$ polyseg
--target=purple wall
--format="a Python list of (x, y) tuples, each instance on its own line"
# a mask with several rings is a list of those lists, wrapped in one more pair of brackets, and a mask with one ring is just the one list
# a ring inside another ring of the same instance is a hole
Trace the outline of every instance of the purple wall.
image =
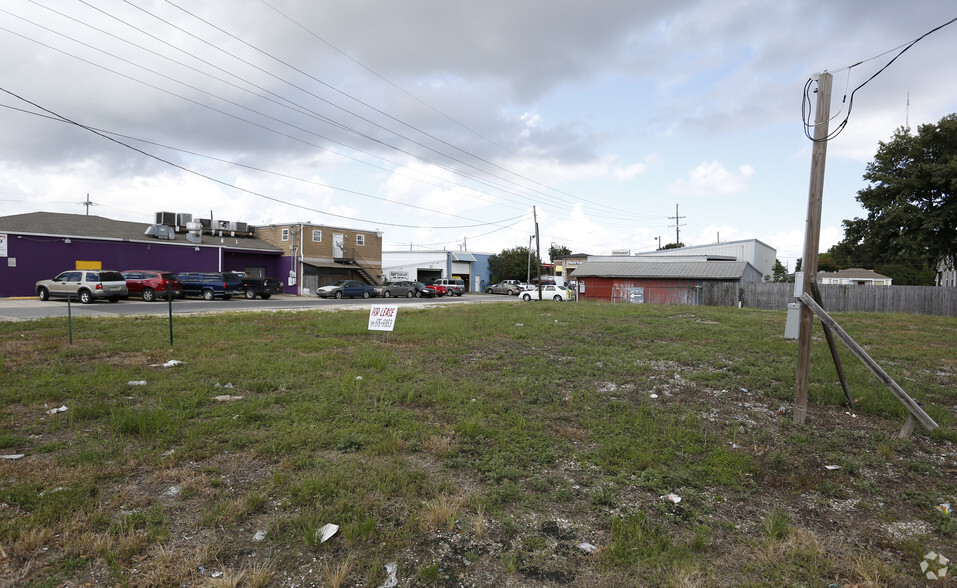
[[(267, 276), (277, 278), (286, 283), (289, 271), (289, 261), (278, 254), (241, 251), (224, 247), (200, 246), (200, 251), (195, 251), (195, 245), (174, 245), (158, 241), (154, 243), (116, 242), (91, 239), (70, 238), (71, 243), (66, 243), (64, 238), (8, 234), (7, 259), (0, 258), (0, 297), (35, 296), (35, 281), (56, 277), (60, 272), (76, 268), (76, 261), (99, 261), (104, 269), (118, 270), (147, 269), (177, 272), (188, 271), (240, 271), (249, 266), (265, 267)], [(222, 250), (222, 267), (220, 267), (220, 254)], [(15, 268), (9, 265), (15, 260)]]

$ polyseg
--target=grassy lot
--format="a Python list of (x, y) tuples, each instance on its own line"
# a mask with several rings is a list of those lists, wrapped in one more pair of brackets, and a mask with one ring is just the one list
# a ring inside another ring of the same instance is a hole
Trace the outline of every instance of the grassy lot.
[[(919, 562), (930, 551), (957, 561), (957, 518), (937, 508), (946, 502), (957, 508), (957, 356), (957, 319), (909, 315), (838, 314), (840, 324), (941, 426), (897, 439), (907, 413), (894, 397), (842, 346), (842, 359), (858, 407), (847, 407), (818, 324), (816, 328), (807, 424), (791, 422), (797, 343), (783, 338), (784, 313), (723, 308), (540, 302), (401, 309), (394, 334), (367, 332), (368, 311), (232, 314), (174, 318), (175, 346), (169, 350), (168, 323), (162, 318), (74, 319), (74, 344), (69, 346), (64, 319), (0, 324), (0, 455), (25, 454), (21, 459), (0, 459), (0, 585), (251, 586), (378, 586), (389, 583), (392, 562), (399, 586), (737, 586), (924, 585)], [(319, 530), (329, 522), (340, 527), (325, 543)]]

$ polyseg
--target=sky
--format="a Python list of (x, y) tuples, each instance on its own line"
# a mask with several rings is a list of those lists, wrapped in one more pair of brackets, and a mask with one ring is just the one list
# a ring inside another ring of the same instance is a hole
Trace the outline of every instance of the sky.
[(40, 211), (87, 214), (150, 224), (160, 210), (257, 225), (307, 222), (383, 234), (384, 250), (450, 249), (492, 253), (531, 244), (536, 219), (543, 258), (552, 244), (591, 255), (650, 251), (678, 240), (688, 246), (755, 238), (773, 247), (790, 270), (803, 254), (813, 144), (805, 135), (804, 117), (814, 118), (818, 72), (833, 75), (830, 130), (847, 120), (842, 132), (827, 143), (820, 252), (842, 239), (842, 221), (867, 215), (856, 200), (868, 162), (897, 129), (935, 123), (957, 110), (957, 22), (924, 36), (957, 16), (950, 1), (830, 0), (640, 0), (443, 2), (438, 0), (319, 2), (308, 0), (5, 0), (0, 7), (0, 216)]

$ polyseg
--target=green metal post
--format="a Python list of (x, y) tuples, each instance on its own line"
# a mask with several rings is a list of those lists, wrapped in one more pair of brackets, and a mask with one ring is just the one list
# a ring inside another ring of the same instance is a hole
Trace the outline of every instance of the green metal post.
[(173, 333), (172, 310), (172, 294), (171, 289), (168, 285), (167, 293), (169, 314), (169, 335), (170, 347), (173, 348)]
[(69, 342), (72, 346), (73, 341), (72, 332), (72, 320), (71, 301), (71, 297), (69, 293), (67, 294), (68, 312), (68, 324), (69, 338)]

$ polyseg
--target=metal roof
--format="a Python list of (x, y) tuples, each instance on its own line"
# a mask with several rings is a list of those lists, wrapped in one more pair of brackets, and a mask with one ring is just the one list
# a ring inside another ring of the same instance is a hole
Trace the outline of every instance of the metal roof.
[(476, 258), (471, 254), (467, 253), (458, 253), (452, 252), (452, 260), (458, 262), (477, 262)]
[[(719, 261), (707, 262), (616, 261), (612, 262), (586, 261), (578, 266), (573, 273), (575, 279), (588, 277), (623, 278), (679, 278), (688, 279), (739, 280), (747, 273), (750, 264), (746, 262)], [(752, 271), (757, 271), (751, 266)]]
[(159, 239), (144, 234), (151, 224), (115, 220), (93, 215), (84, 215), (44, 212), (37, 212), (0, 217), (0, 232), (35, 235), (151, 243), (159, 242), (166, 245), (199, 246), (213, 246), (274, 253), (281, 253), (282, 249), (261, 239), (248, 237), (234, 237), (203, 234), (201, 243), (197, 244), (188, 242), (184, 234), (177, 234), (174, 240)]

